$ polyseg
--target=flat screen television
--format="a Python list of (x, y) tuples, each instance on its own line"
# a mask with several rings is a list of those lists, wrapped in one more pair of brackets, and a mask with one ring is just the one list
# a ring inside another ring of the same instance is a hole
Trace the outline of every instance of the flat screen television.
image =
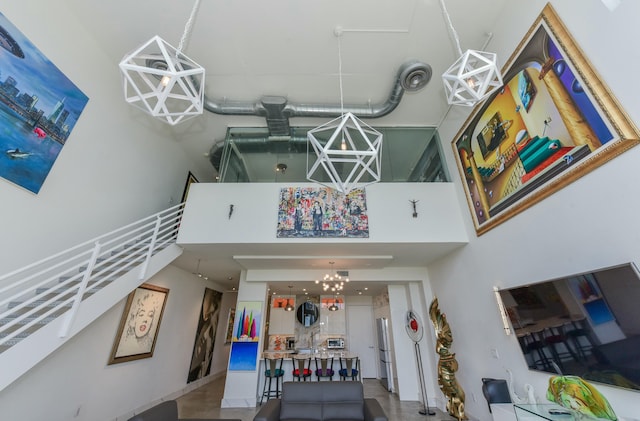
[(556, 374), (575, 375), (591, 381), (640, 391), (640, 273), (633, 262), (621, 265), (514, 288), (500, 290), (501, 298), (529, 368)]

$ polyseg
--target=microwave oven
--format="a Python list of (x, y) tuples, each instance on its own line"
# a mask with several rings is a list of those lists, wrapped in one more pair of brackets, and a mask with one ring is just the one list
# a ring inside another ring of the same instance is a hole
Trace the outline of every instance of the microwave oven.
[(339, 338), (328, 338), (327, 341), (327, 348), (330, 349), (342, 349), (345, 347), (344, 340), (345, 339)]

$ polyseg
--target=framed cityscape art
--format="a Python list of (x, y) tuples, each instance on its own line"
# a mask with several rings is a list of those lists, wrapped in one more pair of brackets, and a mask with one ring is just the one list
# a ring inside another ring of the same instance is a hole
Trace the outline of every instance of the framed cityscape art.
[(4, 15), (0, 14), (0, 46), (5, 50), (0, 53), (0, 127), (2, 134), (0, 138), (0, 177), (31, 192), (38, 194), (60, 152), (65, 145), (89, 98), (33, 45)]

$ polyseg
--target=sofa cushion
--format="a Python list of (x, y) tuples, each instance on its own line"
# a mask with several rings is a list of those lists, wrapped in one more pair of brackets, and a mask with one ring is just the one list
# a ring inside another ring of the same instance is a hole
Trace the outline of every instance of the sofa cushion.
[(349, 383), (341, 382), (325, 387), (323, 391), (323, 399), (324, 403), (323, 410), (323, 420), (361, 420), (364, 418), (363, 407), (363, 395), (362, 384), (358, 382)]
[(140, 413), (129, 419), (129, 421), (178, 421), (178, 411), (177, 402), (174, 400), (167, 400), (156, 405)]
[(365, 419), (363, 406), (364, 402), (362, 384), (358, 382), (322, 382), (304, 383), (284, 382), (280, 413), (280, 419), (289, 421), (300, 420), (318, 421), (359, 420)]

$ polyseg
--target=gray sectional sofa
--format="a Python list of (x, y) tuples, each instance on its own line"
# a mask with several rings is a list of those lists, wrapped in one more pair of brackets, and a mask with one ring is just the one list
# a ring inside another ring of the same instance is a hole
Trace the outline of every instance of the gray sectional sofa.
[(360, 421), (388, 421), (387, 417), (377, 400), (370, 398), (364, 398), (362, 383), (355, 381), (328, 381), (324, 382), (284, 382), (281, 398), (268, 400), (260, 409), (254, 418), (254, 421), (341, 421), (347, 420)]

